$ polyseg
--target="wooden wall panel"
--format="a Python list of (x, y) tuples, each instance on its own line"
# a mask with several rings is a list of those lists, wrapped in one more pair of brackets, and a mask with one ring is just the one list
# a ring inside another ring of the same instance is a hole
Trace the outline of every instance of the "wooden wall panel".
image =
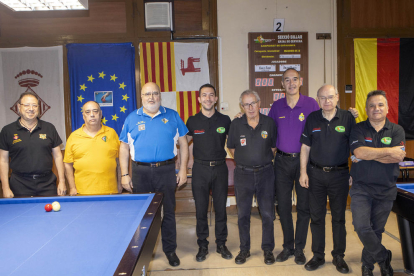
[(174, 15), (175, 23), (175, 27), (177, 31), (203, 31), (202, 20), (202, 0), (175, 0), (174, 3), (174, 8), (175, 12)]

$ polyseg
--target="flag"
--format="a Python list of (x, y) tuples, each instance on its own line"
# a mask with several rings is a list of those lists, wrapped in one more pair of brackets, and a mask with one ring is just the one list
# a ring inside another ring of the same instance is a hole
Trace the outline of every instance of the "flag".
[(178, 112), (182, 120), (183, 120), (185, 124), (189, 117), (194, 115), (201, 110), (201, 106), (198, 100), (199, 95), (199, 91), (181, 91), (177, 92), (161, 92), (161, 105), (172, 109)]
[(373, 90), (383, 90), (387, 93), (387, 97), (389, 108), (388, 118), (391, 122), (399, 124), (404, 128), (406, 135), (406, 139), (414, 139), (414, 38), (373, 38), (369, 39), (354, 39), (356, 95), (355, 93), (356, 107), (360, 115), (357, 121), (361, 121), (366, 120), (367, 116), (365, 110), (366, 97), (369, 92)]
[(102, 110), (102, 123), (114, 129), (119, 135), (126, 117), (136, 109), (135, 82), (135, 51), (132, 43), (110, 43), (106, 44), (69, 44), (66, 46), (68, 51), (68, 62), (71, 92), (72, 130), (73, 131), (81, 127), (84, 122), (82, 112), (82, 105), (88, 101), (94, 101), (98, 102)]
[(43, 120), (53, 124), (62, 140), (64, 146), (66, 142), (65, 119), (63, 77), (63, 51), (62, 46), (57, 46), (53, 47), (34, 47), (8, 48), (0, 49), (0, 106), (0, 128), (18, 119), (18, 111), (17, 104), (20, 94), (26, 92), (31, 92), (35, 94), (40, 98), (39, 117)]

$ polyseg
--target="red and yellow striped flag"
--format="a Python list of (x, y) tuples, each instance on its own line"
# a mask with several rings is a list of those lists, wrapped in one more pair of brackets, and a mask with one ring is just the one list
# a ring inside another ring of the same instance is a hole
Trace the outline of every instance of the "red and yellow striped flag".
[(176, 93), (177, 112), (178, 112), (182, 120), (186, 123), (189, 117), (194, 115), (200, 111), (201, 107), (198, 101), (199, 93), (199, 91), (181, 91)]

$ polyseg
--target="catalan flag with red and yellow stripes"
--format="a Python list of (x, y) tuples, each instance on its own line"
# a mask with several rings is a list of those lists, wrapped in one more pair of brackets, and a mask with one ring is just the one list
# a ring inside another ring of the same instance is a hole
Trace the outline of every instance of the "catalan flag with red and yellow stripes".
[(201, 110), (201, 106), (198, 100), (199, 95), (199, 91), (180, 91), (176, 92), (167, 92), (161, 93), (161, 104), (166, 107), (176, 110), (179, 114), (182, 120), (186, 123), (189, 117), (194, 115)]

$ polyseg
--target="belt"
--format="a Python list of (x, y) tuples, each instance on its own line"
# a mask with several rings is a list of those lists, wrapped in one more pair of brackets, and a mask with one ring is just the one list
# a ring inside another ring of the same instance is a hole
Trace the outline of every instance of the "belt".
[(256, 172), (261, 171), (267, 168), (272, 166), (272, 163), (269, 163), (269, 164), (261, 166), (248, 166), (236, 165), (236, 167), (244, 171)]
[(338, 166), (328, 167), (324, 167), (317, 164), (310, 160), (310, 164), (315, 167), (324, 171), (325, 172), (337, 171), (340, 170), (349, 169), (348, 164), (346, 163)]
[(22, 177), (26, 177), (30, 178), (35, 179), (41, 178), (51, 174), (52, 172), (53, 171), (46, 172), (48, 173), (40, 174), (31, 174), (21, 173), (14, 171), (12, 173)]
[(154, 167), (158, 167), (175, 163), (175, 159), (173, 158), (165, 161), (149, 163), (136, 161), (133, 161), (135, 164), (145, 166)]
[(225, 160), (213, 161), (206, 161), (195, 159), (194, 158), (194, 162), (197, 163), (208, 166), (216, 166), (224, 164), (226, 162)]
[(300, 153), (286, 153), (280, 150), (277, 150), (277, 153), (283, 156), (294, 157), (298, 157)]

